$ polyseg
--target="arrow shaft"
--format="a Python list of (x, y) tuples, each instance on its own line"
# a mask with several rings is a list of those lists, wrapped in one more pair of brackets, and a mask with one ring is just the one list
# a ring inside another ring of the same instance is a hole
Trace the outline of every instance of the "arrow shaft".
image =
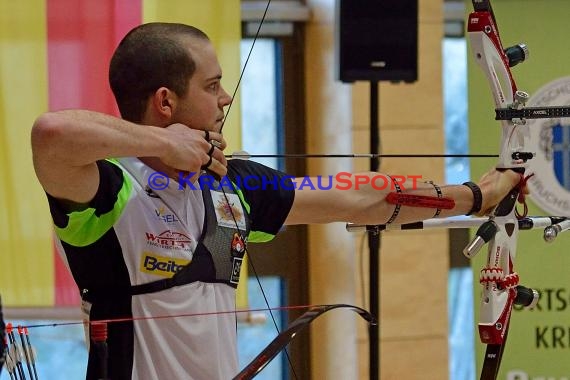
[(244, 159), (255, 158), (495, 158), (500, 157), (496, 154), (372, 154), (368, 153), (356, 154), (239, 154), (235, 153), (233, 154), (226, 155), (226, 158), (240, 158)]

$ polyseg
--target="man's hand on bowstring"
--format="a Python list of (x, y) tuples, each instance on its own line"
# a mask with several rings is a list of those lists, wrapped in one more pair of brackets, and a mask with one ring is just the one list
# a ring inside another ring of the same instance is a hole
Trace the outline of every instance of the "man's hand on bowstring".
[(521, 186), (521, 193), (525, 195), (529, 193), (526, 181), (522, 181), (522, 175), (511, 170), (502, 170), (492, 169), (482, 176), (478, 184), (482, 192), (482, 205), (481, 210), (476, 216), (484, 216), (489, 214), (492, 210), (511, 190), (517, 186)]
[(200, 173), (201, 170), (207, 170), (221, 177), (225, 176), (227, 172), (227, 161), (222, 151), (227, 147), (226, 141), (220, 133), (192, 129), (183, 124), (175, 123), (165, 128), (170, 148), (165, 151), (160, 157), (161, 161), (167, 165), (179, 171), (194, 173)]

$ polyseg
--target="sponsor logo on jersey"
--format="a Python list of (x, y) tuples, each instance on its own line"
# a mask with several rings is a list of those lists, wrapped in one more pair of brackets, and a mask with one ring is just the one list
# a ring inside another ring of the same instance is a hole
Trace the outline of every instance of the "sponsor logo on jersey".
[(174, 224), (179, 222), (179, 221), (176, 215), (168, 210), (165, 206), (160, 206), (154, 210), (156, 217), (160, 220), (168, 224)]
[(144, 191), (145, 189), (145, 193), (150, 197), (155, 198), (160, 198), (149, 185), (146, 185)]
[(245, 244), (241, 236), (238, 232), (235, 232), (233, 236), (231, 244), (231, 248), (232, 254), (236, 255), (240, 255), (244, 253), (245, 249)]
[(229, 282), (234, 284), (238, 284), (239, 282), (241, 267), (243, 259), (244, 258), (237, 257), (233, 257), (232, 260), (232, 272), (231, 277)]
[(170, 230), (166, 230), (159, 234), (155, 234), (150, 232), (145, 233), (146, 240), (148, 245), (165, 249), (176, 250), (182, 250), (190, 252), (192, 245), (192, 239), (186, 235), (182, 233)]
[(244, 254), (246, 249), (246, 245), (241, 235), (237, 232), (234, 232), (231, 244), (232, 264), (232, 271), (230, 279), (230, 283), (237, 284), (239, 283), (241, 268)]
[(218, 192), (211, 190), (212, 199), (214, 204), (217, 221), (219, 225), (224, 227), (235, 228), (236, 226), (241, 229), (245, 229), (246, 225), (245, 220), (245, 216), (238, 195), (235, 194)]
[(140, 271), (142, 272), (165, 277), (171, 277), (191, 261), (190, 260), (178, 258), (160, 256), (149, 252), (143, 252), (140, 263)]

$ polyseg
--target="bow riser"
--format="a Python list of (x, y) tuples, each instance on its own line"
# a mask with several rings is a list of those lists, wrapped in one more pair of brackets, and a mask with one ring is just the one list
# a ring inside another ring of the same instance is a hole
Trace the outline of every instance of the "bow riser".
[[(481, 271), (480, 282), (483, 286), (478, 327), (480, 339), (487, 347), (481, 379), (496, 379), (508, 330), (513, 305), (517, 296), (518, 275), (512, 270), (516, 252), (516, 245), (519, 228), (515, 206), (519, 193), (519, 188), (512, 190), (495, 208), (490, 219), (496, 226), (496, 232), (489, 241), (486, 266)], [(493, 97), (496, 108), (519, 108), (523, 106), (527, 95), (519, 91), (509, 68), (519, 62), (511, 59), (503, 47), (492, 9), (489, 1), (480, 2), (473, 0), (475, 11), (468, 16), (468, 32), (472, 51), (475, 59), (487, 78)], [(511, 169), (524, 176), (528, 156), (524, 150), (525, 136), (529, 132), (523, 120), (501, 120), (501, 138), (499, 159), (496, 168), (501, 169)]]
[[(478, 327), (481, 341), (486, 344), (502, 344), (507, 330), (514, 300), (516, 296), (516, 290), (512, 287), (506, 288), (502, 286), (496, 281), (490, 281), (488, 282), (483, 282), (483, 289), (480, 307), (480, 314)], [(499, 229), (494, 239), (489, 244), (487, 266), (484, 271), (492, 268), (496, 279), (502, 280), (513, 274), (513, 266), (514, 254), (516, 251), (516, 241), (509, 239), (504, 228), (501, 228), (501, 221), (496, 221), (499, 226)], [(513, 233), (518, 233), (518, 225), (515, 232), (513, 229)]]
[[(496, 108), (506, 108), (514, 105), (517, 87), (509, 67), (509, 59), (505, 53), (496, 27), (493, 21), (493, 16), (488, 12), (472, 12), (469, 17), (468, 30), (471, 47), (477, 62), (483, 71), (489, 82)], [(521, 150), (524, 144), (524, 135), (521, 131), (522, 127), (510, 120), (504, 120), (502, 124), (502, 131), (500, 153), (498, 168), (524, 167), (524, 160), (514, 159), (512, 154)]]

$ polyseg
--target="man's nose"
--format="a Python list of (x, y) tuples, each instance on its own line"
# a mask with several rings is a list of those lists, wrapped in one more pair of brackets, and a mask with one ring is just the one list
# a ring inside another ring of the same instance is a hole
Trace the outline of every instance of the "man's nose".
[(229, 105), (232, 101), (232, 96), (231, 96), (226, 92), (224, 88), (222, 88), (222, 91), (223, 93), (220, 100), (222, 107)]

